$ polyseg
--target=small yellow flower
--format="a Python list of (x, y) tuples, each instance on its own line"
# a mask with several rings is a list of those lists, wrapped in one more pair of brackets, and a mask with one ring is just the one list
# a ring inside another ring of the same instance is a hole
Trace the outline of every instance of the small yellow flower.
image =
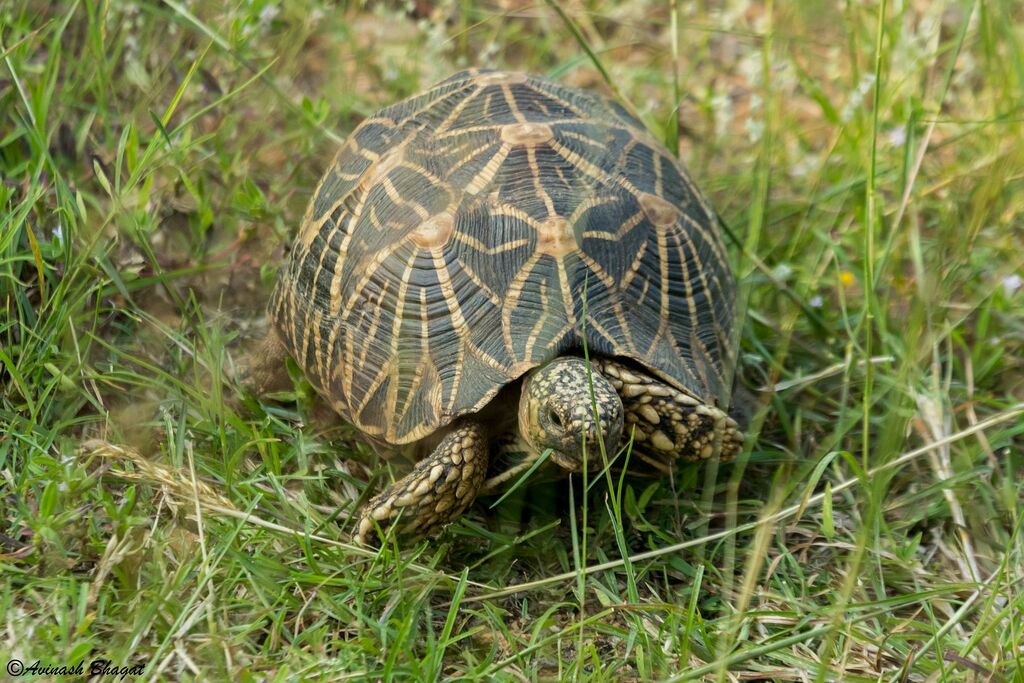
[(848, 288), (854, 285), (855, 281), (855, 277), (852, 271), (844, 270), (839, 273), (839, 280), (842, 286)]

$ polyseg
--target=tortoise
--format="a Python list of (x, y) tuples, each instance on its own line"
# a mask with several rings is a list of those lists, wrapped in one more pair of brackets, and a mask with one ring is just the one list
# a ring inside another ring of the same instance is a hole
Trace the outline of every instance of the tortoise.
[(533, 460), (544, 453), (568, 472), (602, 465), (608, 453), (627, 442), (652, 462), (733, 457), (743, 444), (737, 423), (726, 413), (730, 371), (735, 358), (732, 319), (734, 283), (713, 210), (677, 160), (620, 104), (592, 93), (530, 74), (486, 69), (465, 70), (364, 120), (343, 144), (317, 188), (267, 308), (273, 328), (258, 362), (256, 383), (267, 385), (289, 353), (321, 396), (372, 443), (388, 451), (410, 451), (418, 461), (411, 472), (371, 499), (360, 512), (356, 540), (370, 543), (390, 527), (407, 536), (430, 536), (463, 514), (481, 491), (507, 478), (507, 472), (487, 478), (489, 466), (510, 449)]

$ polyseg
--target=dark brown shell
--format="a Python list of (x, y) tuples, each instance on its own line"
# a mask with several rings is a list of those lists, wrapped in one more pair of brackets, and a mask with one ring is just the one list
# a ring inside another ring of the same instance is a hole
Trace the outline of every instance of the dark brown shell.
[(503, 386), (553, 357), (587, 345), (591, 354), (631, 358), (669, 383), (712, 405), (725, 394), (733, 353), (731, 341), (733, 282), (713, 212), (676, 159), (621, 107), (601, 97), (532, 75), (486, 70), (461, 71), (422, 94), (387, 108), (363, 122), (345, 143), (319, 185), (269, 306), (281, 338), (313, 384), (346, 419), (368, 434), (394, 444), (409, 443), (486, 404)]

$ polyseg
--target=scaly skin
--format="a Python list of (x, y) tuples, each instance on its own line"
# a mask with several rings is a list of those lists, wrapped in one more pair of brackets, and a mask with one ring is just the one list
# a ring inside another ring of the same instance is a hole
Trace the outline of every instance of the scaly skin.
[(488, 444), (483, 424), (476, 420), (470, 419), (459, 423), (452, 429), (430, 455), (417, 463), (412, 472), (370, 500), (362, 510), (355, 538), (360, 543), (369, 544), (376, 539), (376, 529), (387, 530), (392, 527), (399, 536), (414, 537), (435, 535), (446, 525), (463, 514), (476, 498), (486, 475), (488, 460)]
[[(391, 527), (402, 537), (432, 536), (463, 513), (481, 491), (495, 492), (529, 467), (546, 449), (552, 449), (551, 459), (567, 471), (580, 472), (585, 462), (592, 470), (601, 467), (600, 443), (601, 439), (610, 458), (631, 435), (639, 457), (659, 469), (666, 469), (674, 460), (695, 461), (716, 456), (730, 460), (740, 449), (743, 441), (735, 422), (717, 407), (703, 403), (653, 377), (611, 359), (594, 359), (589, 377), (584, 359), (564, 356), (530, 372), (523, 384), (518, 417), (518, 433), (489, 435), (481, 421), (473, 418), (463, 420), (444, 438), (431, 455), (419, 462), (411, 473), (372, 499), (363, 509), (356, 538), (364, 544), (373, 541), (377, 525), (384, 531)], [(523, 452), (526, 458), (485, 481), (490, 445)]]
[(619, 442), (623, 426), (623, 405), (615, 389), (599, 371), (588, 374), (584, 358), (562, 356), (530, 372), (525, 380), (519, 410), (519, 433), (537, 455), (551, 447), (553, 461), (568, 471), (582, 471), (585, 461), (590, 470), (602, 466), (600, 444), (602, 439), (607, 452), (613, 452)]
[(709, 459), (715, 456), (722, 460), (730, 460), (741, 450), (743, 439), (736, 422), (718, 407), (707, 404), (655, 378), (610, 359), (596, 359), (594, 365), (607, 379), (622, 398), (625, 413), (624, 440), (633, 435), (634, 445), (653, 452), (658, 458), (654, 463), (665, 465), (674, 460), (692, 461)]
[[(589, 378), (585, 361), (576, 357), (560, 357), (530, 372), (523, 382), (516, 427), (511, 432), (491, 433), (481, 418), (474, 416), (458, 420), (430, 455), (418, 462), (413, 471), (372, 498), (361, 511), (355, 538), (366, 545), (377, 539), (377, 530), (393, 530), (402, 537), (431, 537), (464, 513), (481, 492), (495, 493), (521, 474), (548, 448), (552, 448), (552, 461), (568, 471), (581, 471), (585, 462), (592, 470), (602, 466), (600, 439), (609, 458), (632, 436), (636, 456), (658, 469), (667, 470), (674, 460), (732, 459), (742, 447), (743, 439), (735, 421), (719, 408), (704, 403), (650, 375), (612, 359), (594, 358)], [(246, 381), (258, 393), (267, 393), (287, 383), (284, 347), (273, 331), (243, 369)], [(491, 446), (516, 453), (505, 469), (485, 481)]]
[[(586, 465), (593, 469), (601, 466), (600, 444), (603, 440), (609, 451), (619, 444), (623, 421), (623, 406), (613, 386), (596, 371), (589, 379), (584, 359), (563, 356), (530, 372), (524, 381), (519, 410), (519, 431), (533, 460), (548, 448), (553, 449), (552, 460), (568, 471), (579, 471)], [(449, 433), (428, 457), (419, 462), (412, 472), (373, 498), (361, 511), (356, 540), (364, 544), (373, 541), (377, 526), (383, 531), (392, 526), (399, 536), (416, 537), (433, 535), (464, 512), (482, 489), (487, 468), (490, 439), (481, 421), (471, 418), (462, 422)]]

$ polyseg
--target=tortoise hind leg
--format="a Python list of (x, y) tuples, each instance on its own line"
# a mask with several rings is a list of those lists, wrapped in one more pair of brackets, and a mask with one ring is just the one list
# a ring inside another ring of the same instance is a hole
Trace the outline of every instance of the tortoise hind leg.
[(422, 537), (436, 534), (446, 525), (461, 516), (472, 503), (482, 487), (488, 464), (488, 447), (483, 425), (476, 420), (467, 420), (454, 426), (432, 453), (417, 463), (413, 471), (371, 499), (361, 511), (355, 540), (368, 545), (375, 537), (375, 527), (385, 532), (393, 526), (398, 535), (408, 537)]
[(278, 333), (271, 328), (263, 340), (247, 354), (240, 365), (239, 378), (242, 385), (259, 396), (291, 388), (291, 382), (287, 369), (288, 351)]

